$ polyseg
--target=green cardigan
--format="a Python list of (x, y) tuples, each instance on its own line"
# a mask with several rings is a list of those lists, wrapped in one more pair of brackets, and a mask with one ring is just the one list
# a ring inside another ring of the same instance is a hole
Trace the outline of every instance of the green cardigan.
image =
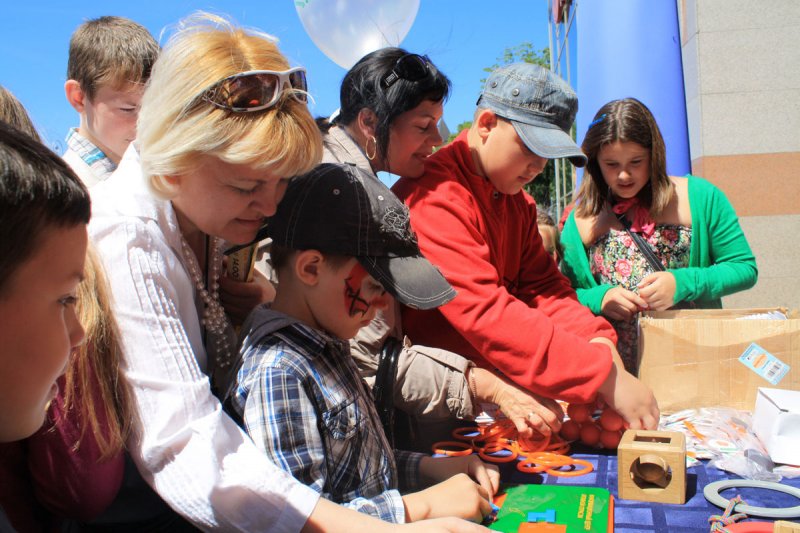
[[(709, 182), (701, 178), (690, 175), (683, 179), (688, 179), (688, 193), (692, 219), (692, 234), (689, 267), (667, 270), (675, 276), (676, 284), (674, 303), (693, 301), (701, 308), (721, 308), (721, 297), (753, 286), (757, 279), (757, 268), (755, 258), (739, 224), (737, 215), (723, 192)], [(578, 299), (596, 314), (601, 314), (601, 304), (606, 292), (612, 288), (612, 284), (599, 285), (591, 273), (588, 255), (577, 228), (574, 210), (567, 219), (561, 237), (564, 253), (561, 270), (570, 280), (577, 293)]]

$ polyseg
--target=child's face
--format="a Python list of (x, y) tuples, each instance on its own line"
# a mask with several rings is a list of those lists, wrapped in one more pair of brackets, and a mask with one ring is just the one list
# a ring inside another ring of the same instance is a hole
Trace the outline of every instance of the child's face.
[(325, 268), (321, 271), (318, 288), (319, 296), (314, 315), (319, 326), (339, 338), (347, 340), (353, 338), (360, 329), (370, 323), (379, 309), (384, 309), (389, 305), (391, 297), (387, 294), (382, 285), (369, 275), (363, 267), (355, 258), (351, 258), (343, 265), (338, 268)]
[(539, 232), (543, 242), (543, 246), (547, 252), (558, 265), (559, 261), (558, 252), (556, 244), (556, 230), (553, 226), (538, 225)]
[(220, 237), (232, 244), (244, 244), (252, 241), (265, 218), (274, 214), (288, 184), (288, 180), (248, 165), (227, 163), (213, 156), (199, 156), (197, 168), (189, 174), (172, 178), (177, 187), (177, 195), (172, 198), (173, 205), (188, 223), (181, 219), (181, 230), (185, 236), (195, 228), (207, 234)]
[(144, 89), (143, 84), (127, 84), (121, 90), (106, 86), (99, 87), (93, 99), (84, 98), (84, 114), (81, 125), (81, 133), (87, 137), (95, 144), (115, 163), (119, 163), (127, 147), (136, 138), (136, 122)]
[(425, 100), (416, 107), (400, 115), (394, 120), (390, 129), (386, 168), (382, 169), (401, 176), (416, 178), (423, 174), (425, 159), (430, 156), (434, 148), (443, 142), (438, 130), (438, 123), (443, 114), (442, 101), (436, 102)]
[(635, 197), (650, 180), (650, 153), (648, 149), (634, 142), (621, 142), (617, 141), (603, 146), (598, 153), (597, 160), (605, 181), (616, 197), (623, 199)]
[(75, 314), (75, 301), (78, 285), (83, 275), (87, 244), (87, 230), (84, 224), (66, 228), (55, 227), (44, 231), (33, 256), (19, 266), (8, 282), (5, 293), (0, 298), (0, 441), (11, 441), (25, 438), (35, 432), (43, 423), (47, 405), (55, 396), (58, 390), (55, 380), (64, 373), (71, 350), (82, 342), (85, 333)]
[(496, 190), (504, 194), (512, 195), (521, 191), (525, 185), (529, 183), (542, 172), (548, 160), (531, 152), (518, 136), (512, 124), (498, 118), (496, 124), (489, 132), (485, 142), (480, 151), (480, 160), (484, 175), (488, 178)]

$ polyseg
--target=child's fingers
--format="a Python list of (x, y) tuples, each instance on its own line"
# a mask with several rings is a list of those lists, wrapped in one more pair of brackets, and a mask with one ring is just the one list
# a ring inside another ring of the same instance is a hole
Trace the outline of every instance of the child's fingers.
[(479, 500), (479, 506), (481, 518), (485, 517), (492, 512), (491, 496), (495, 492), (489, 493), (488, 491), (484, 490), (483, 486), (479, 486), (478, 490), (481, 497)]
[(481, 461), (471, 464), (470, 473), (472, 478), (477, 482), (480, 487), (486, 494), (485, 498), (489, 499), (497, 492), (499, 485), (499, 471), (497, 466), (487, 464)]
[(658, 279), (658, 276), (654, 273), (652, 273), (647, 275), (637, 284), (637, 288), (641, 289), (642, 288), (652, 284), (653, 283)]

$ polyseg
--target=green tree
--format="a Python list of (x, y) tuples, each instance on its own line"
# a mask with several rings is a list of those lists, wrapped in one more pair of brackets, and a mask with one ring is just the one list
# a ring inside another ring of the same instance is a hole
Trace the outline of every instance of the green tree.
[[(526, 62), (536, 64), (546, 68), (550, 67), (550, 48), (535, 49), (532, 43), (524, 42), (514, 47), (506, 48), (503, 54), (494, 65), (484, 68), (485, 72), (489, 73), (501, 66), (517, 62)], [(556, 204), (556, 181), (555, 162), (552, 160), (547, 163), (544, 170), (536, 179), (526, 186), (527, 192), (532, 195), (540, 208), (548, 209)], [(466, 127), (472, 126), (470, 121), (459, 124), (459, 132)], [(562, 166), (562, 172), (573, 172), (569, 164)], [(571, 186), (572, 180), (568, 180), (569, 184), (567, 193), (571, 194)], [(561, 213), (550, 213), (557, 218)], [(486, 78), (482, 78), (481, 83), (485, 82)], [(451, 141), (454, 136), (458, 133), (451, 135)]]

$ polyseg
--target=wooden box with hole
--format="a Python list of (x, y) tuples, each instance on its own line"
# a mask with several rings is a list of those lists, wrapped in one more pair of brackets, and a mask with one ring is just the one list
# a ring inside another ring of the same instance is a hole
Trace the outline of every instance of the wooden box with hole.
[(650, 502), (682, 504), (686, 503), (686, 447), (684, 434), (678, 432), (637, 430), (627, 430), (623, 435), (618, 448), (618, 494), (621, 499), (627, 499)]

